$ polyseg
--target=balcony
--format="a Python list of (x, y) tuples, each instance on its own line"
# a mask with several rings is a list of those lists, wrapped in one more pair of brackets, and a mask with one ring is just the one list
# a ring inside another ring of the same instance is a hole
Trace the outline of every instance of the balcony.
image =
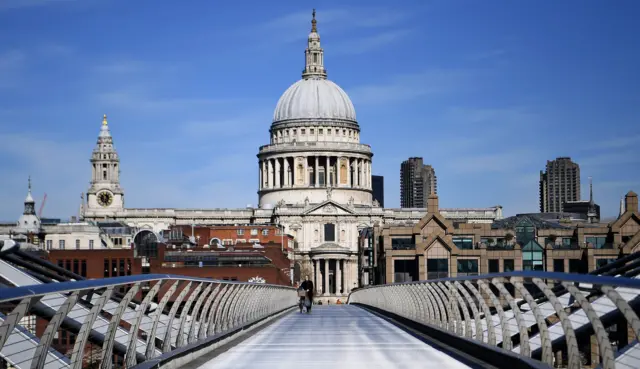
[(578, 250), (581, 248), (579, 243), (571, 243), (569, 244), (553, 244), (551, 245), (553, 249), (562, 250)]
[(492, 245), (486, 245), (486, 249), (489, 251), (504, 251), (513, 250), (515, 249), (515, 245), (513, 244), (494, 244)]
[(370, 145), (357, 143), (326, 141), (297, 141), (293, 142), (275, 143), (261, 146), (259, 150), (259, 154), (284, 151), (324, 151), (328, 149), (333, 150), (353, 151), (361, 153), (371, 153), (371, 149)]

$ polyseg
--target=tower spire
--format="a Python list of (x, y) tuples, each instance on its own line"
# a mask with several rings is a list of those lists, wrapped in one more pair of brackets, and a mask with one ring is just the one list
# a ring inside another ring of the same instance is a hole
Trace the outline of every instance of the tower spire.
[(598, 220), (598, 216), (593, 198), (593, 189), (592, 178), (590, 175), (589, 179), (590, 193), (589, 201), (589, 205), (587, 214), (588, 220), (590, 223), (594, 223)]
[(108, 125), (107, 116), (108, 115), (104, 114), (103, 117), (102, 125), (105, 126), (107, 126)]
[(311, 32), (308, 37), (308, 45), (305, 51), (305, 68), (302, 74), (302, 79), (326, 79), (327, 77), (326, 71), (324, 67), (324, 63), (323, 50), (320, 45), (320, 37), (317, 31), (317, 21), (315, 17), (316, 13), (315, 9), (313, 9), (312, 16), (312, 25)]
[(311, 24), (312, 22), (312, 27), (311, 32), (313, 33), (317, 33), (317, 22), (315, 18), (316, 12), (314, 7), (312, 14), (312, 19)]

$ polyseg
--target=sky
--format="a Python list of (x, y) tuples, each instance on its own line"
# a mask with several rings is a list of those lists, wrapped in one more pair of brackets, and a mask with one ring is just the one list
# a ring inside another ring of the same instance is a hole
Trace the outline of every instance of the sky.
[(312, 8), (316, 9), (328, 78), (340, 85), (352, 98), (361, 130), (361, 142), (373, 146), (373, 173), (385, 177), (385, 207), (399, 207), (399, 164), (408, 157), (420, 156), (436, 170), (441, 208), (503, 206), (505, 215), (538, 211), (538, 173), (554, 157), (569, 156), (581, 166), (583, 200), (588, 198), (588, 176), (593, 177), (595, 199), (605, 216), (617, 216), (620, 199), (628, 190), (640, 191), (640, 37), (640, 1), (626, 0), (614, 2), (590, 0), (542, 1), (454, 0), (426, 1), (256, 1), (0, 0), (0, 221), (15, 221), (21, 214), (30, 174), (37, 208), (48, 194), (42, 217), (68, 218), (78, 213), (81, 193), (88, 190), (91, 173), (89, 159), (96, 142), (103, 114), (107, 114), (116, 149), (121, 157), (121, 180), (127, 207), (238, 208), (257, 204), (258, 167), (256, 154), (260, 145), (268, 144), (273, 111), (281, 94), (301, 77)]

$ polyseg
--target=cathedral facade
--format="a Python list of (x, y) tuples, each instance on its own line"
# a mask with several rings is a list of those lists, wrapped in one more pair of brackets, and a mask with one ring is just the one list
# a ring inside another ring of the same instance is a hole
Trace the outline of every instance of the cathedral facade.
[[(383, 209), (372, 198), (372, 151), (370, 146), (360, 142), (360, 127), (356, 119), (355, 109), (348, 95), (337, 84), (328, 80), (314, 12), (311, 31), (305, 53), (305, 67), (301, 79), (286, 90), (277, 103), (270, 129), (270, 143), (258, 148), (259, 206), (254, 208), (197, 210), (189, 209), (129, 209), (125, 207), (124, 192), (119, 183), (119, 160), (105, 115), (96, 146), (91, 156), (92, 174), (91, 185), (83, 202), (81, 212), (85, 220), (118, 219), (137, 229), (137, 233), (162, 239), (162, 232), (173, 225), (190, 225), (279, 224), (284, 232), (295, 237), (296, 245), (295, 253), (297, 269), (313, 280), (319, 296), (334, 300), (346, 297), (353, 288), (357, 287), (358, 275), (358, 237), (360, 230), (379, 224), (405, 224), (416, 223), (425, 215), (426, 209)], [(466, 222), (489, 223), (502, 217), (502, 207), (476, 209), (440, 209), (441, 214), (447, 218)]]

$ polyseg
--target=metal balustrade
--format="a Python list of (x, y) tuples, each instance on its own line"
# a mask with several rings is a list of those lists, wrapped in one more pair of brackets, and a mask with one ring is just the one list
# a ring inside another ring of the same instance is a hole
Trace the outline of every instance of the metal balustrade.
[[(100, 368), (112, 368), (116, 357), (126, 368), (161, 357), (170, 358), (174, 351), (198, 350), (200, 346), (226, 340), (245, 329), (296, 306), (298, 302), (297, 292), (291, 287), (263, 284), (224, 281), (168, 275), (139, 275), (95, 280), (87, 280), (44, 284), (0, 289), (0, 356), (13, 367), (24, 369), (61, 368), (79, 369), (86, 366), (87, 356), (97, 356)], [(29, 332), (19, 324), (23, 318), (34, 315), (45, 321), (47, 327), (42, 327), (43, 332)], [(66, 353), (63, 346), (53, 342), (61, 328), (75, 335), (75, 342)], [(86, 349), (98, 345), (98, 356)], [(124, 292), (124, 297), (116, 297), (118, 291)]]
[[(637, 315), (640, 308), (640, 283), (637, 265), (633, 266), (633, 271), (609, 276), (538, 272), (516, 272), (364, 287), (351, 292), (348, 302), (415, 322), (425, 327), (484, 347), (491, 346), (540, 361), (549, 366), (579, 369), (590, 360), (594, 361), (591, 366), (607, 369), (620, 368), (640, 369), (640, 320)], [(584, 358), (585, 347), (590, 347), (590, 358)], [(562, 362), (565, 354), (568, 362)]]

